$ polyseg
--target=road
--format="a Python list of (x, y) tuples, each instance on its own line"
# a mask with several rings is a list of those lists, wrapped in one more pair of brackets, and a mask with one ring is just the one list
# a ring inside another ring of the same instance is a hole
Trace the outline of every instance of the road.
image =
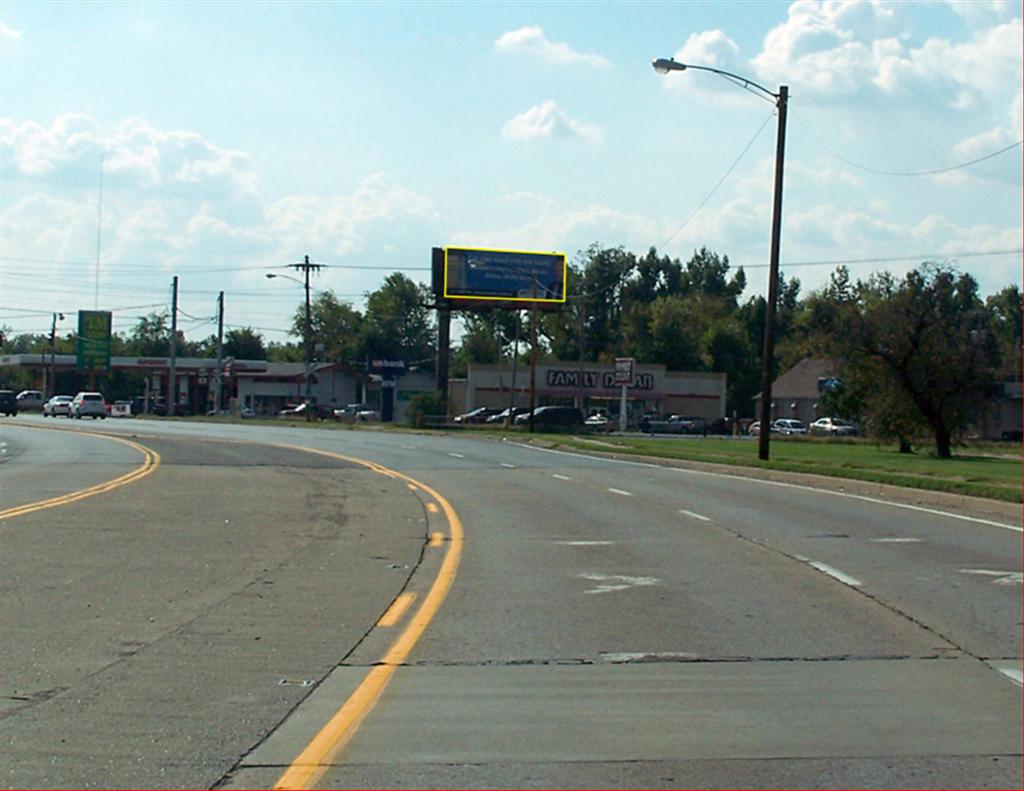
[[(0, 466), (4, 509), (91, 486), (145, 466), (145, 450), (160, 457), (145, 476), (90, 497), (0, 521), (4, 550), (0, 777), (9, 786), (271, 787), (278, 782), (324, 787), (1021, 787), (1021, 535), (1018, 520), (964, 517), (791, 485), (552, 452), (515, 443), (446, 436), (128, 421), (87, 425), (49, 422), (21, 415), (0, 425), (12, 457)], [(112, 433), (143, 448), (85, 435), (83, 430)]]

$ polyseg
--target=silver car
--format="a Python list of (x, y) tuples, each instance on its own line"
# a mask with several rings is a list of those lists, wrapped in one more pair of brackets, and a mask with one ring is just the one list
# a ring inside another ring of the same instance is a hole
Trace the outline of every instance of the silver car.
[(105, 419), (107, 415), (107, 408), (103, 395), (97, 392), (79, 392), (72, 401), (70, 409), (72, 418), (80, 419), (85, 416), (89, 416), (94, 419), (98, 418)]
[(72, 416), (70, 410), (73, 397), (68, 395), (55, 395), (48, 400), (43, 406), (42, 411), (43, 417), (48, 416), (55, 417), (61, 415), (68, 417)]

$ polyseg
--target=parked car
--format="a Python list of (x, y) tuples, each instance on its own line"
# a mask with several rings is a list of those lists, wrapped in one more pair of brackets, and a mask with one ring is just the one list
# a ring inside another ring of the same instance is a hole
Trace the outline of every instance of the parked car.
[(24, 390), (17, 394), (16, 398), (19, 411), (28, 411), (41, 410), (46, 399), (44, 397), (42, 392), (37, 390)]
[(584, 422), (585, 426), (592, 429), (597, 430), (611, 431), (614, 427), (614, 422), (607, 414), (599, 413), (589, 416)]
[[(486, 419), (487, 424), (503, 424), (510, 416), (510, 409), (506, 409)], [(516, 416), (529, 412), (529, 409), (524, 407), (514, 407), (511, 411), (511, 418), (514, 423)]]
[(460, 415), (456, 416), (453, 420), (454, 423), (463, 424), (479, 424), (486, 423), (488, 419), (498, 413), (498, 410), (487, 407), (480, 407)]
[(836, 418), (828, 417), (822, 417), (810, 424), (809, 431), (812, 434), (822, 434), (832, 436), (851, 436), (859, 433), (857, 427), (851, 422)]
[(336, 414), (336, 410), (329, 404), (300, 404), (288, 406), (279, 412), (279, 416), (299, 418), (305, 419), (307, 413), (311, 415), (312, 419), (321, 420), (332, 420), (337, 419)]
[[(751, 423), (746, 431), (750, 435), (755, 436), (759, 435), (760, 431), (760, 421), (758, 420)], [(770, 432), (775, 432), (776, 430), (775, 425), (770, 425)]]
[(48, 400), (43, 406), (42, 413), (44, 417), (48, 416), (55, 417), (61, 415), (71, 418), (70, 408), (73, 397), (69, 395), (55, 395)]
[(642, 421), (643, 430), (653, 433), (682, 434), (705, 434), (707, 423), (703, 418), (695, 416), (672, 415), (666, 420), (650, 420)]
[(18, 412), (18, 408), (16, 394), (10, 390), (0, 390), (0, 411), (9, 416), (16, 416)]
[(792, 435), (807, 434), (807, 429), (802, 420), (781, 418), (774, 421), (771, 430), (783, 435)]
[(360, 402), (358, 403), (351, 403), (342, 408), (334, 409), (334, 414), (336, 418), (354, 420), (360, 412), (373, 411), (374, 409), (372, 405)]
[(102, 394), (95, 392), (88, 392), (84, 391), (78, 393), (71, 402), (70, 411), (70, 416), (76, 419), (80, 419), (85, 416), (89, 416), (94, 419), (99, 418), (104, 420), (107, 416), (107, 410), (106, 403)]
[[(576, 407), (560, 406), (539, 406), (532, 411), (534, 428), (558, 430), (570, 430), (583, 427), (584, 423), (582, 411)], [(530, 423), (530, 413), (526, 412), (517, 416), (514, 421), (516, 425), (524, 426)]]

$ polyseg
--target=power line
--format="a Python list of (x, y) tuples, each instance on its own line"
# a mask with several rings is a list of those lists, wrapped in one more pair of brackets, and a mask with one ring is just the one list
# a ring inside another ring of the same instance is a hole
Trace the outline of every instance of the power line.
[[(1019, 254), (1024, 253), (1024, 248), (992, 251), (948, 253), (940, 254), (927, 254), (903, 256), (875, 257), (852, 259), (813, 261), (781, 263), (780, 267), (790, 268), (816, 266), (831, 266), (912, 261), (929, 261), (992, 256)], [(740, 266), (745, 269), (766, 268), (770, 264), (748, 264)]]
[(681, 224), (659, 247), (663, 248), (682, 231), (707, 203), (733, 171), (763, 131), (769, 121), (775, 114), (770, 113), (740, 153), (711, 190), (697, 206), (690, 213)]
[(858, 163), (840, 154), (831, 148), (820, 139), (797, 117), (796, 121), (811, 138), (830, 154), (845, 163), (864, 171), (875, 174), (902, 177), (914, 177), (936, 175), (966, 168), (993, 158), (1024, 144), (1024, 140), (1020, 140), (1008, 146), (975, 159), (955, 165), (939, 168), (917, 171), (894, 171), (875, 168)]

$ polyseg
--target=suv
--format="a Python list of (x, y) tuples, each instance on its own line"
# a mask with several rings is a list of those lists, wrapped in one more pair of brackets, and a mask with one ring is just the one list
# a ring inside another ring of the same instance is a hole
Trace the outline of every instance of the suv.
[(34, 410), (41, 410), (45, 401), (45, 399), (41, 391), (35, 390), (24, 390), (17, 394), (17, 401), (18, 409), (23, 411)]
[(71, 418), (81, 419), (84, 416), (90, 416), (94, 419), (98, 418), (105, 419), (107, 415), (107, 410), (105, 401), (103, 395), (97, 392), (79, 392), (74, 398), (71, 403)]
[[(576, 407), (560, 406), (541, 406), (534, 409), (533, 414), (533, 423), (535, 428), (562, 430), (570, 430), (582, 427), (584, 423), (582, 411)], [(530, 413), (526, 412), (517, 416), (515, 420), (515, 425), (529, 425)]]
[(16, 397), (14, 392), (10, 390), (0, 390), (0, 411), (9, 416), (16, 416), (18, 412), (18, 406)]

